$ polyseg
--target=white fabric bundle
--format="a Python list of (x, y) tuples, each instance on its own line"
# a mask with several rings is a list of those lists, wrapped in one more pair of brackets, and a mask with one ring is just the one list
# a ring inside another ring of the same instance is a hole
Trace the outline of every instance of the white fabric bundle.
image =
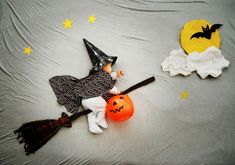
[(214, 77), (218, 77), (222, 73), (222, 69), (228, 67), (229, 65), (229, 61), (225, 59), (221, 52), (221, 50), (213, 46), (211, 47), (210, 47), (202, 53), (194, 52), (188, 55), (184, 54), (186, 53), (181, 49), (176, 50), (176, 49), (171, 51), (169, 56), (162, 62), (161, 66), (163, 71), (168, 71), (170, 72), (170, 76), (175, 76), (179, 74), (186, 76), (190, 75), (193, 71), (196, 71), (200, 76), (203, 79), (210, 75)]

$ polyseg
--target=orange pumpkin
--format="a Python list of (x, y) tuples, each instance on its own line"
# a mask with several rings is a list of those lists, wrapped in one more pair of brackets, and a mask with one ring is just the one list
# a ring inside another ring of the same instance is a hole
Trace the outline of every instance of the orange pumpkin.
[(121, 121), (129, 119), (134, 113), (134, 107), (133, 103), (131, 99), (128, 95), (117, 95), (112, 97), (107, 101), (106, 110), (107, 116), (111, 119), (115, 121)]

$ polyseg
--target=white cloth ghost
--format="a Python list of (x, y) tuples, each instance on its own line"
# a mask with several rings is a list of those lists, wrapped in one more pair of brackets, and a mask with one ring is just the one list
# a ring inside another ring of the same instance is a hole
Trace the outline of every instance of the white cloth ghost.
[[(105, 114), (106, 102), (102, 96), (99, 96), (95, 97), (86, 99), (82, 99), (82, 104), (85, 110), (86, 109), (90, 109), (92, 112), (87, 115), (88, 119), (88, 125), (90, 133), (99, 134), (103, 133), (102, 129), (100, 127), (104, 128), (108, 128), (108, 125), (105, 118)], [(109, 92), (109, 93), (114, 94), (119, 94), (120, 92), (115, 85)], [(116, 72), (112, 72), (111, 74), (112, 80), (117, 79), (117, 74)]]
[(229, 61), (225, 59), (221, 52), (221, 50), (213, 46), (211, 47), (210, 47), (202, 53), (194, 52), (188, 55), (186, 55), (184, 51), (181, 49), (176, 49), (171, 51), (169, 56), (162, 62), (161, 66), (163, 71), (168, 71), (170, 72), (170, 76), (175, 76), (179, 74), (186, 76), (190, 75), (193, 71), (196, 71), (200, 76), (203, 79), (210, 75), (214, 77), (218, 77), (222, 73), (222, 69), (228, 67), (229, 65)]

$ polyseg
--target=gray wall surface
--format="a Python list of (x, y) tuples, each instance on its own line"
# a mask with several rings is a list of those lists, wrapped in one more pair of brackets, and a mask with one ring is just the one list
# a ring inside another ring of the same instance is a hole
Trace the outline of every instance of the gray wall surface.
[[(102, 0), (0, 0), (0, 164), (156, 164), (170, 164), (235, 164), (235, 70), (234, 66), (235, 56), (235, 0), (227, 0), (122, 0), (116, 1)], [(44, 146), (33, 155), (26, 156), (22, 145), (19, 145), (13, 132), (23, 123), (35, 120), (60, 117), (61, 112), (66, 112), (65, 107), (59, 105), (47, 79), (57, 75), (70, 75), (81, 78), (87, 75), (91, 66), (90, 60), (82, 40), (84, 37), (109, 55), (118, 56), (118, 60), (114, 66), (114, 70), (122, 69), (126, 75), (115, 84), (119, 89), (123, 90), (136, 83), (151, 76), (155, 76), (155, 82), (129, 94), (135, 104), (135, 114), (130, 120), (118, 123), (108, 120), (109, 128), (101, 135), (94, 135), (88, 132), (87, 118), (84, 116), (75, 121), (72, 128), (64, 128)], [(220, 31), (222, 43), (221, 48), (223, 55), (230, 61), (230, 65), (219, 78), (207, 78), (203, 81), (196, 73), (186, 77), (180, 76), (172, 77), (166, 72), (162, 72), (160, 65), (172, 49), (179, 48), (179, 33), (184, 24), (192, 19), (206, 19), (213, 23), (219, 23), (224, 24)], [(63, 21), (68, 18), (74, 21), (72, 29), (63, 29)], [(190, 94), (188, 99), (182, 101), (179, 95), (182, 90), (187, 90)], [(87, 17), (94, 14), (98, 20), (92, 24), (88, 22)], [(28, 55), (23, 54), (26, 46), (32, 47), (32, 53)]]

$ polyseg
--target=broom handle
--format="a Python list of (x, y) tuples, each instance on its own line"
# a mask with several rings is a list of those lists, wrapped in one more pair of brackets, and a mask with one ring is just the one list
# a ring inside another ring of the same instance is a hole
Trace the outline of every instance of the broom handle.
[(121, 92), (121, 94), (126, 94), (136, 89), (146, 85), (154, 81), (155, 81), (155, 77), (153, 76), (140, 82), (132, 86), (125, 90), (126, 91)]
[[(126, 94), (136, 89), (146, 85), (154, 81), (155, 81), (155, 77), (153, 76), (140, 82), (130, 87), (124, 91), (119, 94)], [(70, 121), (72, 121), (83, 115), (89, 114), (91, 111), (92, 113), (92, 111), (88, 109), (89, 110), (85, 110), (81, 112), (76, 113), (70, 116), (69, 117)]]
[(70, 116), (69, 117), (70, 121), (72, 121), (76, 119), (81, 116), (88, 114), (91, 112), (92, 112), (92, 111), (88, 109), (89, 110), (85, 110), (81, 112), (76, 113)]

